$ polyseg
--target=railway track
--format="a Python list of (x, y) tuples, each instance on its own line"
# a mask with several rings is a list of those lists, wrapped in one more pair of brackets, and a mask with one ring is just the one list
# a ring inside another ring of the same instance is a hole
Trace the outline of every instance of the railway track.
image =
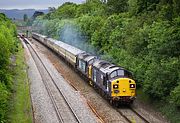
[[(119, 114), (123, 117), (124, 117), (125, 120), (130, 123), (151, 123), (147, 120), (141, 115), (131, 107), (126, 107), (123, 109), (119, 109), (115, 108), (116, 111), (120, 113)], [(99, 119), (101, 123), (105, 123), (105, 122), (97, 112), (93, 106), (91, 105), (89, 101), (87, 102), (89, 106), (93, 111)], [(68, 81), (69, 84), (77, 91), (79, 91), (72, 83)]]
[[(68, 101), (66, 97), (61, 91), (58, 87), (53, 79), (53, 78), (43, 62), (41, 58), (31, 44), (28, 40), (25, 40), (25, 43), (28, 48), (28, 49), (36, 64), (39, 72), (42, 77), (43, 82), (46, 89), (53, 105), (55, 111), (57, 116), (60, 123), (68, 122), (72, 122), (81, 123), (80, 119), (78, 117)], [(62, 111), (60, 107), (61, 106), (63, 105), (65, 106), (64, 107)], [(64, 102), (64, 104), (63, 104), (62, 103), (62, 99)], [(67, 113), (67, 116), (65, 116), (65, 113)], [(60, 99), (61, 101), (57, 100)], [(50, 79), (51, 83), (49, 81)], [(59, 103), (60, 101), (61, 103), (61, 104)], [(65, 105), (66, 104), (66, 107)]]
[(125, 118), (127, 122), (132, 123), (150, 123), (150, 122), (136, 111), (132, 108), (130, 107), (126, 107), (122, 108), (119, 108), (115, 110), (120, 113), (120, 115), (124, 117)]
[[(127, 107), (125, 108), (115, 108), (116, 111), (123, 117), (124, 117), (125, 120), (130, 123), (150, 123), (150, 121), (149, 121), (136, 111), (132, 108), (131, 107)], [(99, 118), (101, 123), (104, 122), (106, 122), (101, 118), (100, 114), (96, 114), (97, 117)], [(75, 86), (70, 82), (68, 82), (74, 89), (78, 91), (79, 90), (75, 87), (77, 86)], [(94, 107), (93, 109), (92, 107), (93, 107), (91, 104), (90, 108), (95, 111), (92, 112), (97, 112)]]
[[(105, 122), (97, 112), (90, 102), (91, 101), (87, 101), (87, 103), (90, 108), (99, 119), (99, 122), (101, 123), (105, 123)], [(73, 88), (77, 91), (80, 91), (75, 87), (77, 86), (75, 86), (70, 82), (68, 80), (68, 82), (72, 87)]]

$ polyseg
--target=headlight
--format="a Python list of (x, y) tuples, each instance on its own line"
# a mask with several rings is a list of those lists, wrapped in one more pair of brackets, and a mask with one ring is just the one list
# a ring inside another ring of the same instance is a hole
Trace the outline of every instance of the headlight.
[(118, 89), (118, 84), (114, 84), (113, 87), (114, 89)]
[(135, 88), (135, 84), (130, 84), (130, 88)]

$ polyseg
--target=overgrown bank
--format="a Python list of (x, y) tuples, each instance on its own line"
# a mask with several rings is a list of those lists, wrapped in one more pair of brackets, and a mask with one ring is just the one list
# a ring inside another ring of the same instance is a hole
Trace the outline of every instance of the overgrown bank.
[(25, 70), (26, 68), (24, 62), (24, 56), (23, 51), (17, 38), (16, 27), (5, 15), (0, 13), (0, 121), (1, 123), (10, 122), (16, 123), (23, 122), (31, 122), (31, 116), (30, 112), (31, 108), (30, 107), (30, 102), (29, 91), (27, 83), (27, 76)]
[(12, 54), (16, 53), (17, 48), (16, 37), (16, 31), (15, 26), (4, 14), (0, 14), (0, 121), (3, 122), (7, 122), (7, 113), (9, 109), (9, 100), (11, 95), (13, 91), (13, 87), (12, 89), (13, 83), (12, 70), (13, 68), (9, 65), (11, 65), (11, 61), (10, 58)]
[[(178, 118), (180, 103), (180, 49), (179, 51), (180, 43), (180, 7), (179, 9), (180, 4), (179, 0), (154, 0), (156, 1), (148, 0), (108, 0), (108, 2), (97, 0), (87, 0), (86, 3), (78, 5), (71, 3), (65, 3), (56, 10), (54, 10), (45, 15), (37, 17), (33, 24), (35, 26), (40, 28), (39, 32), (41, 33), (57, 39), (64, 40), (69, 43), (74, 45), (81, 46), (81, 43), (87, 42), (97, 48), (100, 54), (104, 54), (103, 58), (122, 66), (132, 71), (134, 74), (138, 87), (142, 89), (142, 94), (147, 95), (154, 105), (158, 105), (159, 109), (173, 122), (178, 122), (180, 119)], [(170, 111), (168, 107), (172, 107)]]
[(11, 109), (9, 113), (8, 114), (9, 117), (7, 118), (9, 119), (11, 123), (32, 123), (31, 101), (30, 97), (29, 86), (28, 79), (26, 62), (24, 56), (24, 50), (22, 47), (21, 43), (19, 41), (18, 48), (18, 52), (16, 53), (14, 57), (15, 59), (15, 66), (13, 70), (13, 83), (14, 81), (13, 88), (13, 92), (11, 96), (12, 98), (10, 99), (11, 107), (10, 107)]

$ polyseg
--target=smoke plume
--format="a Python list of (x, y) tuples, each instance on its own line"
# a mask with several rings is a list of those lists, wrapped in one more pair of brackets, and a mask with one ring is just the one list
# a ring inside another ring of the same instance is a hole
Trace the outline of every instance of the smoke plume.
[(71, 24), (65, 24), (64, 26), (59, 32), (60, 37), (59, 40), (71, 45), (87, 52), (95, 55), (96, 53), (97, 55), (97, 51), (88, 41), (88, 37), (82, 34), (77, 27), (78, 26), (75, 26)]

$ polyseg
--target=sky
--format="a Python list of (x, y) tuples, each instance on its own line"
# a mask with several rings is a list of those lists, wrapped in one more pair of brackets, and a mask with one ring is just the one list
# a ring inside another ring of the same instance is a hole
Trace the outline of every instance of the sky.
[(65, 2), (71, 2), (78, 3), (78, 4), (83, 2), (84, 1), (86, 0), (0, 0), (0, 9), (47, 9), (49, 7), (57, 7), (61, 5)]

